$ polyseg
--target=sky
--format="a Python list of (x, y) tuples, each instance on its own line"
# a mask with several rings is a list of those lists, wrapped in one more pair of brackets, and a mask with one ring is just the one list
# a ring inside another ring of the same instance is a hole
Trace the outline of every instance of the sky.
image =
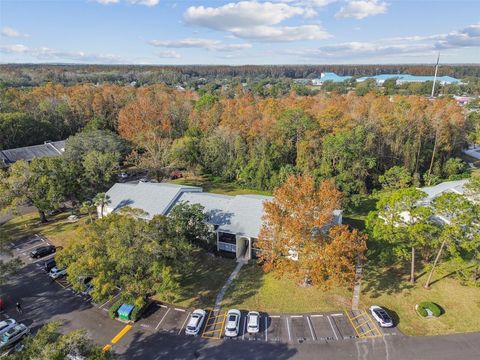
[(272, 0), (268, 1), (176, 0), (64, 0), (48, 1), (0, 0), (0, 63), (87, 63), (110, 64), (222, 64), (232, 65), (253, 64), (365, 64), (434, 63), (439, 52), (442, 63), (480, 63), (480, 0)]

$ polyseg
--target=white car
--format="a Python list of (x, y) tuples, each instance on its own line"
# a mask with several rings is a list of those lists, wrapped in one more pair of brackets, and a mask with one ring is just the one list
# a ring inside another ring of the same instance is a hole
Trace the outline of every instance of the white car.
[(66, 275), (67, 274), (66, 269), (60, 269), (55, 266), (50, 270), (49, 275), (54, 280)]
[(254, 311), (250, 311), (247, 315), (247, 332), (251, 334), (258, 333), (260, 329), (260, 315), (258, 312)]
[(225, 328), (225, 336), (228, 337), (234, 337), (238, 336), (239, 332), (239, 327), (241, 316), (241, 312), (236, 309), (232, 309), (228, 311), (227, 316)]
[(29, 329), (26, 325), (22, 324), (16, 324), (0, 336), (0, 349), (4, 349), (9, 347), (13, 345), (29, 333)]
[(83, 291), (82, 291), (79, 293), (83, 296), (90, 296), (90, 294), (93, 290), (93, 284), (89, 283), (88, 283)]
[(187, 335), (198, 335), (201, 329), (206, 317), (206, 313), (204, 310), (200, 309), (196, 309), (192, 313), (188, 322), (186, 326), (185, 333)]
[(0, 336), (11, 328), (16, 324), (16, 322), (15, 320), (10, 318), (0, 322)]
[(382, 327), (392, 327), (394, 326), (392, 317), (386, 312), (386, 310), (379, 306), (375, 305), (374, 305), (369, 308), (370, 312), (374, 318), (379, 324)]

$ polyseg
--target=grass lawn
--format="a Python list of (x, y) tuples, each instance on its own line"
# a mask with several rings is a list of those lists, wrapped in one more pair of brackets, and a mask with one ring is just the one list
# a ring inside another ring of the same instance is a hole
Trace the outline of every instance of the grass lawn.
[(172, 302), (180, 306), (202, 308), (213, 308), (216, 296), (236, 266), (235, 260), (209, 255), (205, 251), (198, 249), (193, 255), (195, 260), (193, 264), (188, 267), (188, 271), (179, 277), (180, 283), (180, 287), (173, 299), (169, 298), (165, 298), (160, 294), (156, 295), (155, 299), (162, 301)]
[[(378, 271), (366, 271), (362, 283), (361, 303), (367, 307), (373, 304), (384, 306), (397, 318), (399, 329), (404, 333), (410, 335), (432, 335), (476, 331), (480, 331), (480, 288), (461, 284), (458, 279), (452, 278), (448, 263), (444, 263), (434, 274), (433, 283), (429, 290), (423, 288), (428, 273), (422, 273), (413, 286), (408, 282), (407, 270), (399, 273), (399, 269), (385, 268)], [(444, 310), (444, 314), (434, 319), (423, 319), (415, 312), (415, 305), (423, 301), (429, 301), (439, 304)]]
[(327, 291), (312, 287), (305, 288), (298, 285), (293, 281), (285, 277), (281, 279), (276, 279), (272, 273), (264, 274), (260, 266), (254, 263), (243, 266), (237, 278), (232, 283), (227, 292), (223, 301), (223, 306), (229, 308), (234, 307), (243, 310), (248, 310), (265, 311), (271, 313), (296, 313), (322, 311), (337, 311), (349, 307), (352, 295), (351, 291), (344, 289), (331, 289)]
[(8, 237), (13, 240), (17, 240), (24, 237), (37, 233), (45, 236), (57, 246), (65, 246), (67, 242), (71, 239), (79, 227), (89, 220), (87, 216), (81, 217), (75, 222), (69, 222), (67, 219), (71, 212), (65, 212), (52, 216), (48, 217), (48, 223), (42, 225), (39, 221), (38, 212), (33, 212), (22, 215), (16, 216), (6, 223), (0, 226), (0, 232), (4, 233)]
[(375, 210), (375, 206), (378, 199), (372, 195), (366, 196), (360, 200), (359, 204), (351, 209), (345, 212), (343, 219), (343, 223), (347, 224), (351, 226), (360, 230), (365, 230), (365, 221), (367, 216), (369, 212)]
[(253, 194), (270, 196), (272, 192), (250, 189), (245, 188), (235, 183), (231, 182), (226, 182), (217, 177), (209, 175), (203, 175), (201, 176), (194, 176), (186, 178), (182, 178), (169, 181), (173, 183), (185, 185), (196, 186), (202, 187), (204, 191), (214, 193), (234, 196), (235, 195)]

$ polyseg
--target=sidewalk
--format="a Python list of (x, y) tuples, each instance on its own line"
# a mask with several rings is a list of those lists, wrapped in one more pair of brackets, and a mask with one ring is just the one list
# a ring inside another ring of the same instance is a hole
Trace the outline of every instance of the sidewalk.
[(238, 261), (237, 265), (217, 295), (213, 311), (214, 314), (218, 314), (219, 311), (221, 306), (221, 303), (228, 288), (234, 279), (235, 279), (243, 265), (247, 263), (243, 261)]

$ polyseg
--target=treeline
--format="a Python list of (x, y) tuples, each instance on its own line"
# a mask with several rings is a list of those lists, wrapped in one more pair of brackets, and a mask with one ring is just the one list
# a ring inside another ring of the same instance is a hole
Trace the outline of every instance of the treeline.
[[(428, 64), (422, 65), (381, 65), (377, 64), (367, 65), (254, 65), (234, 66), (218, 65), (212, 66), (190, 65), (179, 66), (133, 65), (57, 65), (35, 64), (5, 64), (0, 66), (0, 82), (8, 86), (35, 86), (53, 82), (69, 85), (84, 83), (117, 83), (126, 84), (134, 81), (139, 84), (153, 84), (161, 82), (173, 85), (187, 83), (191, 80), (203, 78), (210, 80), (214, 79), (237, 78), (242, 82), (249, 78), (285, 78), (289, 79), (318, 78), (322, 72), (335, 72), (340, 75), (363, 76), (384, 73), (408, 73), (416, 75), (424, 75), (433, 74), (433, 65)], [(462, 64), (458, 65), (441, 65), (439, 75), (450, 75), (458, 78), (473, 77), (480, 77), (480, 66), (473, 64)]]
[(479, 130), (478, 116), (466, 117), (455, 101), (446, 98), (433, 101), (418, 96), (383, 96), (371, 91), (361, 97), (352, 92), (346, 94), (328, 93), (300, 96), (294, 92), (279, 98), (257, 96), (239, 85), (233, 93), (206, 93), (200, 96), (197, 92), (175, 90), (163, 85), (154, 85), (137, 88), (117, 85), (80, 85), (68, 87), (50, 84), (30, 90), (11, 89), (2, 93), (0, 123), (0, 149), (65, 138), (81, 130), (111, 130), (132, 143), (133, 150), (126, 160), (138, 168), (147, 170), (160, 181), (171, 168), (210, 174), (251, 187), (262, 189), (274, 189), (291, 174), (313, 175), (317, 180), (332, 178), (347, 197), (368, 192), (379, 185), (378, 177), (394, 166), (404, 167), (417, 183), (433, 183), (437, 179), (455, 175), (463, 167), (447, 162), (449, 158), (459, 156), (468, 139)]

